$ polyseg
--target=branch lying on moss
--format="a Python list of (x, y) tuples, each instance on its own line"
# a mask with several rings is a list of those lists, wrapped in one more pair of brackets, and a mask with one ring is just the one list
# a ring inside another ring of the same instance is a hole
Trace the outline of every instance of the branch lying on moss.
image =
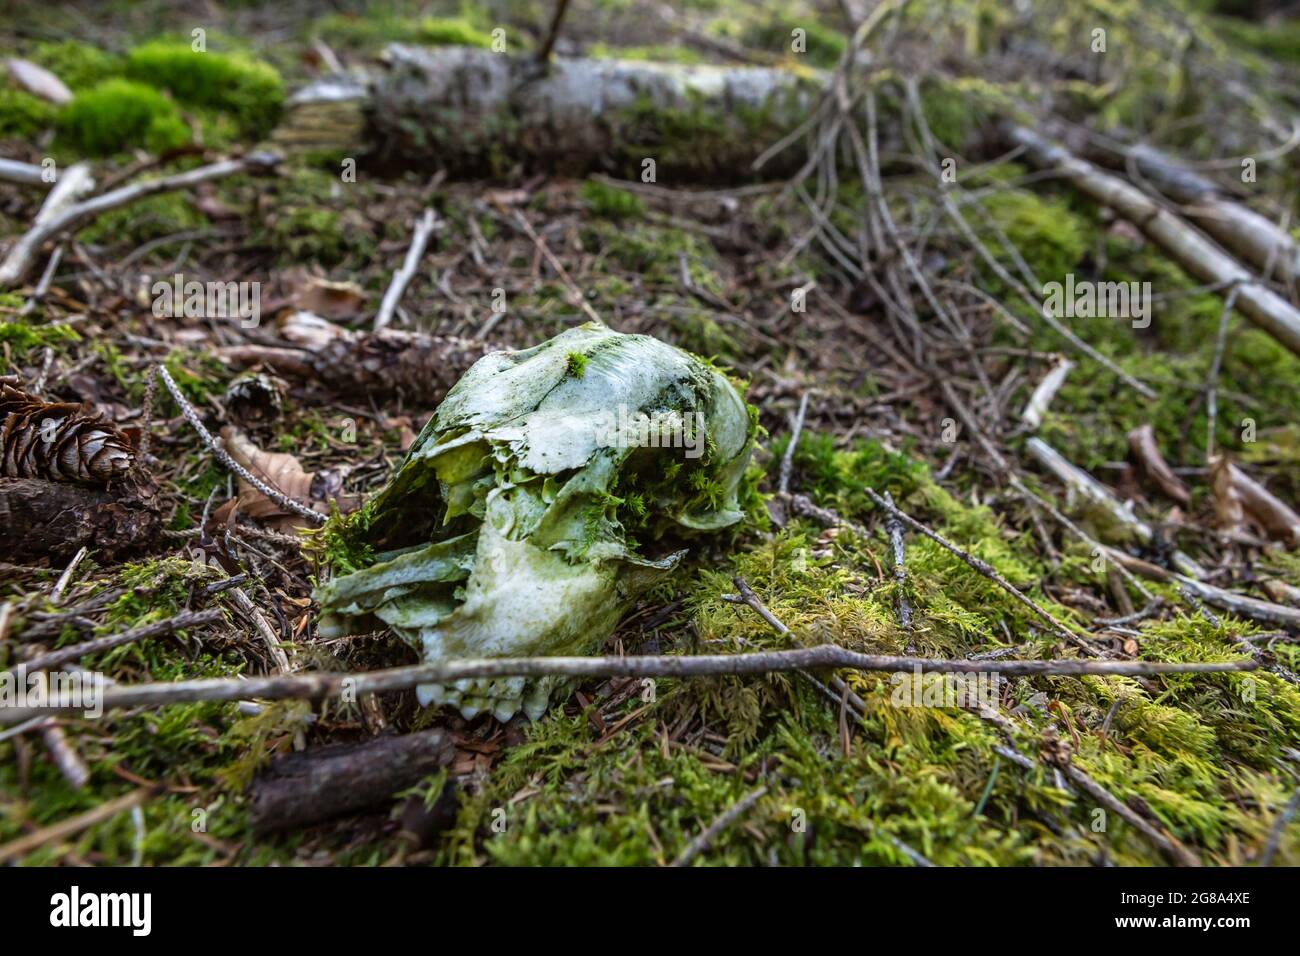
[(268, 769), (256, 777), (250, 790), (250, 816), (254, 829), (260, 833), (298, 827), (377, 804), (398, 791), (416, 785), (421, 779), (452, 761), (456, 752), (450, 735), (438, 729), (405, 735), (368, 740), (355, 744), (338, 744), (275, 757)]
[[(557, 676), (581, 678), (634, 677), (688, 678), (725, 675), (746, 675), (825, 668), (837, 668), (886, 673), (995, 673), (1005, 676), (1077, 676), (1081, 675), (1152, 676), (1162, 674), (1243, 672), (1259, 669), (1256, 661), (1206, 662), (1093, 661), (1070, 659), (1030, 660), (960, 660), (863, 654), (829, 643), (810, 648), (731, 655), (612, 657), (550, 657), (469, 659), (348, 674), (336, 673), (232, 679), (206, 679), (110, 687), (101, 696), (103, 711), (186, 702), (260, 699), (317, 699), (405, 690), (427, 683), (451, 684), (460, 679)], [(61, 698), (51, 700), (46, 708), (0, 708), (0, 725), (15, 724), (41, 713), (73, 712), (85, 709)]]
[(21, 666), (28, 672), (54, 667), (80, 658), (86, 655), (97, 653), (141, 640), (168, 635), (178, 630), (214, 623), (222, 618), (220, 610), (211, 609), (199, 612), (185, 612), (166, 619), (65, 647), (39, 655), (23, 662)]
[(915, 531), (927, 537), (956, 556), (997, 585), (1048, 623), (1056, 634), (1089, 653), (1096, 654), (1095, 650), (1081, 637), (1073, 632), (1046, 610), (1027, 596), (1008, 581), (986, 562), (964, 551), (921, 523), (909, 516), (887, 501), (870, 488), (864, 488), (866, 493), (876, 505), (884, 510), (886, 514), (900, 520)]

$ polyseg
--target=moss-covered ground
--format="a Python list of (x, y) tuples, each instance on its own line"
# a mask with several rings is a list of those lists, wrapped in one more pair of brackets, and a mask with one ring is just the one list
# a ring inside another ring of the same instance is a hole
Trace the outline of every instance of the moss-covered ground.
[[(1204, 614), (1165, 584), (1146, 584), (1165, 606), (1121, 632), (1102, 627), (1145, 599), (1098, 564), (1090, 547), (1032, 508), (988, 468), (971, 436), (940, 437), (950, 410), (876, 344), (889, 338), (882, 305), (808, 243), (805, 204), (777, 188), (691, 195), (683, 183), (655, 190), (602, 178), (430, 183), (429, 171), (341, 182), (336, 161), (293, 156), (271, 181), (236, 176), (202, 191), (162, 195), (101, 217), (77, 233), (76, 273), (28, 312), (23, 294), (0, 294), (0, 370), (35, 378), (48, 360), (55, 395), (95, 401), (125, 422), (137, 423), (148, 368), (162, 360), (213, 425), (235, 371), (212, 356), (227, 331), (151, 317), (138, 278), (182, 269), (258, 278), (287, 297), (305, 269), (356, 284), (373, 312), (406, 248), (411, 220), (432, 202), (446, 224), (402, 304), (424, 330), (529, 346), (586, 318), (512, 217), (526, 214), (602, 318), (617, 329), (657, 334), (745, 377), (765, 430), (747, 522), (696, 544), (680, 570), (641, 601), (605, 645), (607, 653), (740, 653), (830, 641), (863, 652), (957, 658), (989, 654), (1045, 659), (1073, 653), (1030, 610), (936, 543), (908, 534), (904, 583), (895, 581), (886, 524), (864, 490), (889, 491), (901, 508), (988, 564), (1055, 616), (1128, 660), (1237, 661), (1263, 626), (1225, 613)], [(1006, 679), (997, 701), (1014, 737), (964, 708), (899, 706), (890, 675), (840, 674), (867, 705), (856, 720), (795, 674), (689, 680), (584, 682), (535, 724), (421, 709), (410, 692), (354, 703), (181, 704), (62, 722), (91, 773), (88, 786), (74, 790), (33, 732), (0, 737), (0, 846), (144, 786), (156, 787), (137, 820), (127, 811), (23, 855), (20, 864), (668, 864), (719, 815), (762, 783), (767, 792), (695, 860), (705, 865), (915, 865), (1149, 865), (1169, 862), (1149, 840), (1037, 758), (1048, 739), (1066, 742), (1073, 762), (1130, 809), (1212, 865), (1258, 864), (1272, 835), (1278, 863), (1300, 864), (1300, 822), (1272, 833), (1297, 784), (1300, 687), (1263, 669), (1249, 674)], [(1228, 550), (1214, 532), (1215, 505), (1206, 475), (1207, 389), (1223, 298), (1196, 284), (1130, 227), (1010, 158), (963, 178), (970, 220), (1009, 270), (1019, 267), (1000, 242), (1009, 239), (1038, 280), (1149, 281), (1158, 296), (1149, 328), (1105, 318), (1074, 320), (1071, 330), (1157, 393), (1143, 399), (1098, 363), (1079, 358), (1038, 433), (1068, 458), (1126, 496), (1177, 545), (1217, 567), (1215, 582), (1257, 595), (1265, 577), (1300, 588), (1300, 558), (1281, 547)], [(288, 90), (308, 77), (313, 39), (360, 63), (390, 40), (485, 46), (498, 25), (531, 46), (548, 14), (534, 3), (484, 4), (357, 4), (291, 28), (292, 42), (266, 43), (259, 28), (281, 23), (273, 5), (237, 5), (208, 32), (209, 53), (190, 50), (190, 22), (144, 5), (104, 4), (100, 22), (20, 50), (62, 77), (77, 97), (62, 109), (0, 86), (0, 140), (17, 159), (99, 157), (105, 171), (175, 147), (246, 148), (267, 139)], [(202, 606), (204, 589), (224, 576), (194, 551), (199, 516), (228, 498), (229, 478), (166, 402), (152, 449), (170, 537), (131, 564), (82, 562), (58, 608), (47, 600), (64, 562), (0, 563), (0, 598), (13, 612), (0, 631), (0, 666), (13, 666), (25, 631), (64, 613), (42, 642), (53, 648)], [(458, 745), (454, 765), (371, 812), (271, 837), (251, 832), (245, 787), (275, 753), (445, 725)], [(847, 42), (836, 4), (677, 3), (700, 42), (672, 42), (642, 5), (593, 0), (570, 17), (561, 52), (722, 63), (727, 48), (800, 68), (832, 68)], [(1293, 505), (1300, 504), (1300, 360), (1235, 314), (1229, 318), (1218, 381), (1215, 443)], [(375, 490), (400, 458), (402, 428), (418, 430), (430, 411), (378, 395), (363, 403), (298, 383), (286, 390), (284, 416), (256, 436), (314, 470), (339, 472), (349, 493)], [(921, 234), (942, 278), (977, 285), (1034, 330), (1029, 344), (973, 304), (971, 326), (1008, 418), (1014, 418), (1050, 362), (1071, 348), (942, 227), (913, 165), (900, 161), (885, 182), (897, 218)], [(239, 547), (257, 600), (304, 668), (359, 670), (414, 662), (415, 652), (382, 633), (326, 642), (315, 635), (310, 588), (329, 566), (355, 557), (343, 541), (316, 550), (249, 536)], [(234, 618), (229, 626), (136, 642), (79, 662), (121, 683), (262, 674), (270, 661)], [(932, 135), (964, 156), (1024, 81), (992, 70), (980, 78), (937, 69), (921, 90)], [(1089, 116), (1119, 127), (1191, 95), (1154, 64), (1149, 86), (1117, 92), (1082, 80)], [(792, 458), (791, 488), (861, 527), (861, 531), (768, 512), (800, 394), (813, 391), (808, 419)], [(1179, 513), (1134, 476), (1125, 435), (1144, 423), (1193, 492)], [(969, 54), (985, 53), (1010, 13), (972, 0), (962, 42)], [(1098, 537), (1115, 531), (1029, 468), (1025, 478)], [(1290, 60), (1286, 37), (1235, 26), (1221, 41)], [(847, 173), (831, 218), (847, 235), (859, 227), (864, 194)], [(724, 600), (741, 576), (795, 636), (780, 637), (752, 609)], [(0, 235), (25, 229), (38, 201), (5, 184)], [(441, 808), (438, 825), (417, 841), (400, 824), (412, 800)], [(882, 125), (904, 129), (902, 87), (882, 78)], [(1268, 644), (1271, 662), (1300, 671), (1295, 635)], [(1290, 164), (1260, 202), (1296, 206)], [(1166, 142), (1201, 157), (1206, 133), (1171, 131)], [(1006, 427), (999, 436), (1013, 457), (1027, 435)], [(805, 29), (806, 60), (790, 49), (791, 30)], [(196, 165), (201, 156), (172, 155), (162, 171)], [(808, 288), (807, 311), (790, 309), (792, 290)]]

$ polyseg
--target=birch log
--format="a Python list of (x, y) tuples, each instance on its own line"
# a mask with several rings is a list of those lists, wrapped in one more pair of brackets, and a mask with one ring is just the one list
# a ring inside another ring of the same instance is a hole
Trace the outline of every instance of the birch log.
[[(799, 127), (825, 90), (823, 78), (773, 68), (693, 66), (630, 61), (556, 58), (543, 66), (533, 58), (464, 47), (422, 48), (397, 44), (385, 50), (386, 72), (372, 79), (366, 98), (371, 140), (379, 144), (379, 159), (408, 164), (435, 160), (452, 172), (506, 172), (514, 163), (575, 175), (597, 170), (640, 178), (653, 160), (655, 176), (683, 176), (698, 179), (732, 179), (745, 174), (763, 150)], [(804, 161), (795, 147), (778, 158), (787, 173)], [(779, 175), (783, 169), (764, 167), (764, 176)]]

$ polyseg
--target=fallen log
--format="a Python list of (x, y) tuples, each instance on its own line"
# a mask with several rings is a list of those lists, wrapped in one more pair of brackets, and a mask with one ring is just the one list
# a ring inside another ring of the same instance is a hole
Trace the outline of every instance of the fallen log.
[(1010, 124), (1004, 132), (1011, 143), (1024, 149), (1026, 158), (1037, 167), (1058, 172), (1079, 191), (1095, 201), (1111, 208), (1131, 222), (1189, 273), (1199, 280), (1219, 287), (1224, 294), (1235, 288), (1237, 308), (1246, 318), (1296, 354), (1300, 354), (1300, 312), (1293, 305), (1264, 286), (1234, 258), (1199, 231), (1127, 181), (1107, 173), (1026, 127)]
[[(595, 171), (640, 178), (647, 158), (655, 161), (655, 174), (718, 182), (754, 176), (751, 165), (766, 149), (801, 127), (825, 90), (824, 77), (777, 68), (693, 66), (635, 61), (555, 58), (542, 65), (534, 57), (466, 47), (424, 48), (395, 44), (384, 51), (384, 71), (363, 81), (331, 79), (308, 87), (291, 97), (275, 142), (287, 148), (359, 150), (374, 142), (377, 163), (407, 166), (434, 161), (453, 174), (505, 173), (515, 163), (573, 176)], [(764, 167), (764, 177), (781, 176), (798, 168), (807, 156), (800, 148), (790, 148)]]
[(100, 560), (117, 560), (146, 551), (162, 541), (163, 521), (152, 496), (124, 486), (103, 490), (80, 485), (23, 478), (0, 478), (0, 553), (8, 560), (22, 560), (48, 557), (55, 560), (69, 557), (84, 546), (94, 548)]
[(256, 832), (263, 833), (303, 826), (377, 805), (397, 792), (412, 787), (429, 774), (450, 763), (455, 755), (455, 745), (444, 731), (435, 729), (401, 736), (382, 737), (357, 743), (329, 745), (315, 749), (273, 757), (270, 767), (255, 778), (250, 789), (250, 818)]

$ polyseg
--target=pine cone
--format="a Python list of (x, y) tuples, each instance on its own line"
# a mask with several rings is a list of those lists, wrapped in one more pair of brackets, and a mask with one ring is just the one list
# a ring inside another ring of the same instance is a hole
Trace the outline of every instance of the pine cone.
[(134, 458), (127, 436), (114, 424), (105, 420), (88, 404), (45, 402), (21, 390), (17, 376), (0, 377), (0, 478), (32, 478), (101, 486), (126, 473)]

